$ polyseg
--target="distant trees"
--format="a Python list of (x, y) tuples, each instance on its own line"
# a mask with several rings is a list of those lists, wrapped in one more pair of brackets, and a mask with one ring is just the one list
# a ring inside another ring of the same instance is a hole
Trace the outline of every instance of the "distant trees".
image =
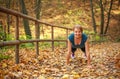
[[(24, 14), (28, 15), (28, 13), (27, 9), (30, 10), (26, 7), (28, 7), (27, 3), (24, 3), (29, 1), (30, 2), (29, 0), (16, 0), (18, 1), (14, 0), (7, 0), (3, 1), (5, 0), (0, 0), (0, 6), (1, 6), (11, 9), (12, 7), (13, 11), (15, 9), (16, 11), (16, 8), (19, 12), (19, 10)], [(33, 10), (35, 14), (36, 19), (40, 19), (41, 7), (41, 0), (34, 0), (29, 4), (36, 7), (31, 8), (31, 10)], [(31, 30), (29, 25), (29, 21), (28, 20), (23, 18), (23, 21), (24, 31), (27, 39), (31, 39), (32, 37)], [(8, 14), (7, 13), (7, 18), (5, 22), (6, 22), (5, 25), (6, 23), (6, 27), (2, 26), (7, 30), (5, 32), (9, 34), (10, 34), (10, 25), (11, 27), (10, 23), (14, 21), (10, 21), (12, 20), (12, 16)], [(40, 27), (38, 29), (40, 32)], [(33, 13), (32, 15), (34, 15)], [(20, 24), (22, 24), (21, 22)], [(38, 25), (39, 27), (39, 24)]]
[(91, 9), (92, 19), (93, 24), (92, 22), (93, 25), (94, 31), (96, 33), (97, 32), (96, 29), (96, 23), (94, 15), (93, 2), (94, 1), (90, 0)]
[[(110, 22), (111, 12), (113, 3), (114, 1), (117, 5), (115, 6), (119, 6), (120, 4), (120, 0), (67, 0), (69, 1), (64, 0), (60, 1), (62, 0), (35, 0), (31, 1), (27, 0), (0, 0), (0, 7), (1, 5), (1, 4), (8, 8), (14, 8), (19, 6), (13, 6), (15, 7), (12, 6), (14, 2), (15, 5), (16, 2), (20, 4), (19, 7), (20, 7), (22, 13), (28, 15), (28, 11), (32, 10), (33, 11), (34, 9), (34, 13), (30, 14), (36, 17), (38, 19), (40, 19), (41, 9), (42, 5), (41, 7), (41, 3), (43, 3), (43, 8), (47, 6), (49, 5), (47, 4), (52, 4), (48, 6), (53, 9), (49, 9), (51, 11), (56, 9), (56, 6), (61, 4), (63, 8), (62, 8), (59, 10), (58, 11), (62, 10), (61, 11), (65, 8), (64, 7), (66, 7), (68, 4), (68, 6), (70, 5), (70, 7), (73, 7), (73, 6), (69, 4), (77, 3), (76, 4), (78, 3), (79, 5), (76, 6), (82, 6), (81, 7), (85, 8), (86, 4), (87, 5), (87, 8), (89, 8), (89, 4), (88, 6), (87, 4), (90, 3), (91, 12), (92, 24), (93, 27), (92, 27), (95, 33), (97, 33), (99, 29), (99, 34), (106, 34), (108, 30)], [(29, 21), (26, 20), (28, 19), (23, 19), (23, 22), (26, 36), (28, 37), (26, 38), (32, 38), (32, 37), (29, 25)], [(6, 26), (8, 34), (10, 31), (9, 32), (10, 24), (10, 18), (11, 18), (9, 14), (7, 14), (7, 28)], [(49, 13), (48, 11), (43, 10), (43, 13), (46, 17), (46, 14), (49, 14), (50, 17), (52, 13), (51, 12)], [(96, 18), (100, 18), (100, 22), (99, 20), (100, 25), (99, 26), (100, 26), (98, 29), (97, 25), (98, 27), (98, 22), (97, 22)], [(40, 26), (38, 23), (39, 29), (37, 30), (40, 30)], [(27, 5), (28, 3), (26, 2), (31, 2), (29, 3), (31, 4)], [(77, 2), (83, 3), (84, 4), (80, 4)], [(67, 3), (65, 6), (62, 4), (64, 4)], [(30, 5), (31, 5), (29, 9), (28, 6)], [(98, 12), (100, 13), (96, 13), (96, 11)], [(55, 3), (59, 2), (58, 3), (58, 4)], [(83, 6), (80, 5), (85, 5)], [(47, 10), (48, 10), (48, 8), (46, 9)], [(4, 1), (4, 5), (3, 3)], [(34, 4), (34, 8), (33, 6)], [(77, 5), (73, 5), (75, 6)], [(32, 9), (31, 7), (32, 5)], [(72, 9), (74, 8), (70, 8)], [(66, 8), (65, 10), (67, 10)], [(64, 12), (65, 14), (65, 11)]]
[[(11, 15), (7, 14), (7, 29), (8, 27), (7, 31), (9, 35), (10, 32), (10, 16)], [(6, 0), (6, 8), (9, 8), (10, 9), (11, 0)]]
[(7, 40), (6, 39), (6, 34), (3, 27), (2, 21), (0, 21), (0, 42), (3, 41)]
[[(108, 13), (107, 23), (106, 26), (104, 34), (108, 33), (107, 32), (108, 26), (109, 28), (110, 17), (112, 8), (113, 2), (113, 0), (111, 0), (110, 7)], [(120, 0), (119, 0), (119, 1), (120, 1)]]
[[(99, 5), (101, 14), (100, 15), (101, 18), (100, 23), (100, 34), (106, 34), (109, 26), (110, 21), (110, 17), (113, 3), (113, 0), (109, 1), (109, 0), (102, 1), (104, 0), (99, 0), (99, 2), (98, 0), (96, 4), (98, 4)], [(95, 17), (93, 5), (93, 0), (90, 0), (91, 9), (92, 17), (93, 27), (95, 34), (97, 32), (96, 29), (96, 21), (94, 17)], [(107, 15), (106, 17), (104, 13), (107, 12)], [(108, 3), (110, 3), (109, 7), (108, 8)], [(107, 17), (107, 20), (104, 18)], [(106, 22), (106, 27), (105, 25)], [(94, 3), (95, 3), (95, 2), (94, 1)], [(106, 7), (106, 5), (107, 5), (107, 6)], [(106, 9), (107, 8), (109, 9)], [(107, 11), (107, 10), (108, 10), (109, 11)], [(105, 30), (104, 31), (104, 29), (105, 29)]]
[(100, 4), (99, 2), (100, 6), (101, 15), (101, 19), (100, 30), (100, 34), (103, 34), (104, 28), (104, 8), (102, 0), (100, 0)]

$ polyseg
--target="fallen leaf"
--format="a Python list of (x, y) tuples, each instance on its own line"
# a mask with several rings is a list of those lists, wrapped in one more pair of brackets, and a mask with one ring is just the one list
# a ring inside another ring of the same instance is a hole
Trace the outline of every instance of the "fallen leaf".
[(69, 79), (69, 75), (67, 74), (66, 74), (62, 76), (62, 79)]
[(40, 79), (47, 79), (43, 76), (41, 75), (37, 78)]
[(5, 63), (3, 63), (2, 66), (2, 68), (7, 68), (7, 64)]

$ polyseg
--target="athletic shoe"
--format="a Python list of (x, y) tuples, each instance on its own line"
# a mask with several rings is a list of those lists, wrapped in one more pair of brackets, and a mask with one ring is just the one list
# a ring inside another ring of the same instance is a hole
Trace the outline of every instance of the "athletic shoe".
[(86, 60), (87, 60), (87, 57), (84, 53), (82, 57), (83, 58)]
[(74, 53), (72, 53), (71, 56), (72, 59), (76, 58), (74, 57)]

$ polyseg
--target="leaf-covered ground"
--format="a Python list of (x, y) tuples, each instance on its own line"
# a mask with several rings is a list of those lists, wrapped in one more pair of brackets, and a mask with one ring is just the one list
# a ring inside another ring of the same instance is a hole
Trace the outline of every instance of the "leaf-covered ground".
[(76, 55), (75, 59), (71, 59), (70, 61), (71, 61), (69, 66), (66, 65), (66, 59), (67, 49), (60, 48), (56, 48), (54, 52), (51, 52), (48, 47), (46, 50), (42, 50), (41, 49), (40, 54), (36, 59), (36, 54), (34, 49), (21, 49), (20, 52), (20, 64), (15, 64), (14, 52), (13, 51), (9, 51), (6, 53), (10, 54), (14, 57), (8, 60), (4, 60), (0, 62), (0, 79), (120, 79), (120, 43), (102, 43), (100, 44), (92, 45), (90, 49), (91, 56), (92, 60), (91, 63), (93, 67), (94, 68), (88, 69), (84, 58), (82, 58), (82, 54), (81, 50), (77, 50), (75, 55)]

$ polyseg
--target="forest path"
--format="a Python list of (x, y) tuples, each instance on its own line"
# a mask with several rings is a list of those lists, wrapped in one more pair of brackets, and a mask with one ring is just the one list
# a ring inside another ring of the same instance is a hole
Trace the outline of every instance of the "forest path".
[[(12, 58), (8, 60), (4, 60), (0, 62), (1, 68), (0, 70), (1, 78), (5, 77), (8, 78), (26, 79), (119, 79), (120, 77), (120, 64), (119, 62), (115, 64), (115, 56), (118, 54), (120, 54), (120, 43), (100, 43), (102, 44), (98, 44), (92, 45), (90, 49), (91, 57), (92, 60), (91, 63), (93, 67), (92, 69), (88, 69), (84, 58), (82, 58), (82, 54), (81, 50), (77, 50), (75, 54), (75, 59), (71, 59), (70, 62), (70, 66), (66, 65), (66, 61), (67, 49), (60, 48), (56, 48), (54, 52), (49, 51), (49, 49), (44, 50), (40, 51), (40, 55), (39, 55), (36, 60), (35, 50), (33, 49), (27, 49), (25, 48), (20, 50), (20, 64), (17, 65), (13, 63), (14, 59), (15, 58)], [(7, 52), (10, 53), (12, 53), (12, 51)]]

